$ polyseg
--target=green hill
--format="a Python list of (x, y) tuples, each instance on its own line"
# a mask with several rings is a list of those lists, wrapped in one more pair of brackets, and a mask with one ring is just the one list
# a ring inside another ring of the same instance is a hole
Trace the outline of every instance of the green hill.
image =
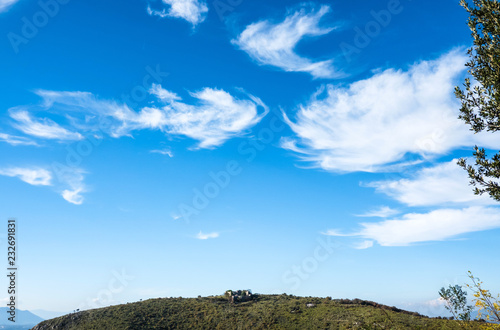
[(231, 303), (223, 296), (217, 296), (193, 298), (160, 298), (74, 313), (42, 322), (33, 328), (33, 330), (59, 329), (207, 329), (460, 329), (456, 321), (429, 318), (421, 315), (363, 300), (333, 300), (327, 298), (296, 297), (285, 295), (254, 295), (251, 301)]

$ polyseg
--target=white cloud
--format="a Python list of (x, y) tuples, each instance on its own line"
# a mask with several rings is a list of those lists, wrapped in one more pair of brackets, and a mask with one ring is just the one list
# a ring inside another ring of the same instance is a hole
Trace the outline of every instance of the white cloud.
[(0, 13), (7, 11), (9, 8), (17, 2), (20, 0), (0, 0)]
[(73, 190), (64, 190), (62, 193), (62, 197), (67, 201), (71, 203), (76, 205), (80, 205), (83, 203), (84, 199), (84, 197), (80, 194), (84, 191), (81, 189), (77, 189)]
[(17, 167), (13, 167), (0, 169), (0, 175), (12, 177), (16, 177), (25, 182), (31, 185), (40, 186), (50, 186), (54, 187), (54, 190), (59, 191), (64, 199), (71, 203), (79, 205), (83, 203), (84, 199), (81, 193), (85, 192), (86, 188), (83, 182), (84, 178), (83, 173), (85, 172), (78, 168), (72, 168), (58, 164), (57, 166), (52, 166), (52, 170), (36, 167), (27, 168)]
[[(468, 233), (487, 230), (491, 229), (500, 228), (500, 208), (475, 206), (463, 209), (445, 209), (437, 210), (427, 213), (413, 213), (407, 214), (399, 219), (387, 220), (381, 222), (371, 223), (361, 223), (362, 229), (355, 233), (350, 235), (376, 241), (382, 246), (405, 246), (420, 242), (435, 241), (443, 241)], [(325, 232), (326, 235), (337, 236), (335, 230)]]
[[(500, 208), (490, 207), (499, 204), (486, 195), (482, 196), (474, 195), (471, 188), (468, 184), (469, 179), (466, 172), (456, 164), (457, 160), (455, 160), (419, 170), (409, 179), (389, 180), (370, 183), (366, 186), (372, 187), (402, 203), (412, 207), (443, 207), (458, 206), (462, 209), (446, 208), (434, 210), (427, 213), (408, 213), (399, 217), (379, 222), (367, 223), (360, 223), (361, 230), (351, 234), (346, 234), (334, 229), (329, 230), (323, 233), (324, 235), (361, 237), (367, 240), (372, 240), (383, 246), (404, 246), (426, 241), (444, 241), (467, 233), (492, 229), (500, 228)], [(394, 215), (390, 208), (383, 207), (360, 216), (374, 216), (379, 215), (385, 217)], [(353, 247), (358, 249), (371, 247), (369, 243), (366, 241)]]
[(498, 203), (486, 194), (479, 196), (474, 194), (470, 184), (467, 172), (457, 165), (457, 160), (455, 159), (450, 162), (442, 163), (433, 167), (425, 168), (416, 173), (412, 179), (405, 179), (373, 182), (366, 185), (377, 189), (377, 191), (386, 194), (400, 202), (410, 206), (432, 206), (453, 203), (461, 203), (469, 205), (497, 205)]
[(357, 215), (355, 216), (360, 217), (377, 217), (386, 218), (392, 216), (393, 216), (399, 213), (399, 211), (398, 211), (386, 206), (380, 206), (379, 208), (369, 211), (363, 214)]
[(42, 107), (46, 110), (60, 111), (75, 116), (82, 113), (86, 116), (80, 123), (77, 118), (72, 117), (72, 124), (80, 130), (88, 131), (97, 130), (104, 131), (116, 138), (126, 135), (130, 135), (131, 131), (136, 129), (151, 128), (159, 128), (162, 124), (162, 118), (161, 113), (147, 108), (142, 112), (138, 113), (129, 108), (126, 104), (119, 104), (115, 101), (101, 100), (97, 99), (92, 93), (76, 91), (78, 92), (36, 90), (36, 94), (43, 98)]
[(367, 249), (373, 247), (374, 242), (370, 240), (366, 240), (360, 243), (355, 245), (354, 248), (357, 249), (361, 250), (362, 249)]
[[(211, 148), (219, 145), (229, 138), (256, 124), (267, 114), (268, 110), (262, 102), (257, 98), (251, 97), (251, 100), (240, 100), (236, 99), (228, 93), (222, 90), (206, 88), (199, 92), (191, 93), (192, 96), (200, 101), (200, 105), (190, 105), (174, 101), (169, 102), (162, 109), (165, 115), (166, 131), (171, 134), (184, 135), (200, 141), (199, 148)], [(257, 106), (264, 107), (264, 113), (259, 114), (257, 110)], [(161, 90), (161, 86), (153, 86), (153, 89)]]
[(81, 205), (84, 201), (84, 197), (81, 194), (87, 190), (84, 181), (84, 171), (79, 168), (65, 166), (58, 163), (53, 163), (52, 169), (57, 180), (58, 190), (60, 191), (63, 198), (70, 203), (77, 205)]
[(30, 145), (37, 146), (37, 143), (29, 139), (24, 137), (14, 136), (8, 134), (2, 133), (0, 133), (0, 140), (10, 144), (14, 146), (21, 145)]
[(175, 93), (161, 88), (161, 85), (158, 85), (154, 84), (150, 90), (150, 93), (155, 96), (160, 100), (166, 103), (171, 103), (176, 101), (180, 101), (182, 99)]
[(346, 234), (342, 233), (338, 230), (334, 229), (330, 229), (325, 232), (321, 233), (321, 234), (329, 236), (344, 237), (354, 236), (351, 234)]
[(171, 158), (174, 156), (171, 150), (167, 149), (163, 149), (159, 150), (151, 150), (150, 153), (157, 153), (163, 155), (169, 156)]
[(160, 11), (151, 9), (148, 5), (147, 11), (149, 15), (155, 15), (163, 18), (166, 17), (171, 17), (180, 18), (185, 20), (189, 22), (194, 26), (204, 21), (208, 8), (204, 1), (194, 0), (162, 0), (164, 5), (168, 6), (168, 12), (165, 8)]
[(440, 297), (438, 298), (418, 303), (402, 303), (399, 307), (403, 309), (420, 313), (420, 314), (432, 317), (443, 316), (451, 316), (451, 314), (446, 308), (446, 301)]
[[(223, 90), (208, 88), (189, 94), (199, 102), (192, 104), (181, 102), (181, 98), (174, 93), (164, 89), (159, 85), (153, 85), (150, 92), (161, 105), (142, 108), (139, 112), (132, 111), (128, 106), (111, 101), (99, 100), (90, 93), (74, 92), (36, 91), (44, 99), (43, 104), (46, 108), (60, 108), (74, 113), (81, 112), (87, 115), (94, 114), (98, 121), (108, 122), (107, 129), (109, 134), (114, 137), (130, 135), (133, 130), (147, 129), (157, 129), (172, 135), (183, 135), (199, 141), (198, 148), (211, 148), (221, 145), (229, 138), (240, 135), (247, 129), (259, 122), (267, 114), (268, 109), (259, 98), (248, 95), (248, 99), (238, 99)], [(99, 122), (92, 126), (87, 121), (87, 117), (82, 123), (76, 124), (76, 118), (73, 118), (74, 125), (86, 130), (95, 129)], [(259, 107), (263, 109), (259, 114)]]
[[(454, 50), (434, 61), (425, 61), (415, 64), (407, 71), (389, 69), (376, 74), (370, 78), (352, 83), (347, 89), (328, 85), (318, 91), (306, 105), (300, 106), (294, 122), (286, 118), (290, 127), (298, 137), (293, 139), (282, 139), (282, 147), (301, 153), (302, 160), (311, 161), (317, 166), (330, 171), (343, 172), (365, 171), (370, 172), (386, 171), (392, 168), (410, 164), (439, 155), (445, 154), (454, 149), (465, 146), (470, 147), (476, 144), (496, 149), (500, 148), (499, 143), (492, 134), (473, 134), (461, 120), (457, 119), (459, 105), (453, 93), (457, 78), (465, 72), (464, 64), (467, 59), (462, 50)], [(415, 155), (414, 160), (408, 160), (409, 155)], [(322, 93), (327, 95), (321, 98)]]
[(197, 234), (196, 238), (202, 240), (212, 239), (215, 238), (219, 237), (219, 233), (215, 232), (209, 233), (202, 233), (201, 231)]
[(23, 168), (16, 167), (10, 168), (0, 169), (0, 175), (12, 177), (17, 177), (21, 180), (29, 184), (34, 185), (40, 185), (47, 186), (51, 185), (52, 176), (49, 171), (41, 168)]
[(23, 110), (10, 109), (10, 116), (18, 122), (13, 126), (28, 135), (46, 139), (69, 140), (80, 140), (84, 137), (78, 133), (67, 130), (51, 120), (46, 118), (38, 121), (33, 119), (27, 111)]
[(319, 36), (327, 34), (333, 30), (333, 28), (320, 28), (319, 23), (322, 17), (330, 11), (330, 7), (325, 5), (318, 10), (308, 12), (303, 8), (298, 11), (289, 14), (282, 22), (275, 24), (267, 20), (261, 21), (248, 25), (242, 33), (232, 43), (236, 45), (261, 65), (269, 65), (277, 67), (288, 72), (305, 72), (309, 73), (316, 78), (331, 78), (337, 75), (332, 64), (332, 60), (320, 61), (316, 62), (308, 58), (298, 55), (295, 51), (297, 44), (305, 37)]

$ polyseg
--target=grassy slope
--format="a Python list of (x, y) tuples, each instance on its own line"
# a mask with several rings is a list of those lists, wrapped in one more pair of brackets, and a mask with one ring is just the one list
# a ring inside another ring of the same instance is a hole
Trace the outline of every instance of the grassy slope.
[[(369, 302), (342, 300), (331, 300), (323, 298), (311, 298), (280, 295), (260, 295), (256, 300), (233, 305), (227, 302), (223, 297), (152, 299), (145, 301), (80, 312), (45, 321), (36, 326), (34, 330), (57, 329), (220, 329), (460, 329), (455, 321), (432, 319)], [(315, 307), (307, 308), (305, 303), (315, 303)]]

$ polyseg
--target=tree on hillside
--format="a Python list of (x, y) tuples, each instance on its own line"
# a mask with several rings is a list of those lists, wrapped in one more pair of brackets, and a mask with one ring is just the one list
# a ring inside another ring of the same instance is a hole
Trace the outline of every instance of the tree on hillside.
[(451, 285), (446, 290), (443, 286), (439, 292), (440, 298), (446, 303), (445, 307), (450, 311), (454, 318), (459, 321), (460, 325), (466, 329), (471, 319), (471, 314), (473, 307), (467, 305), (467, 292), (464, 291), (461, 286), (457, 285), (453, 286)]
[(471, 280), (473, 284), (466, 284), (466, 287), (472, 291), (474, 306), (467, 305), (467, 292), (462, 289), (462, 286), (458, 285), (452, 286), (451, 284), (446, 290), (443, 286), (439, 292), (440, 298), (446, 303), (445, 307), (451, 312), (453, 316), (463, 328), (470, 328), (471, 314), (475, 307), (478, 311), (477, 320), (481, 320), (485, 316), (486, 321), (495, 323), (480, 328), (487, 329), (500, 329), (500, 294), (495, 298), (490, 292), (489, 290), (483, 289), (483, 283), (469, 271), (468, 276)]
[[(465, 79), (464, 90), (456, 86), (455, 94), (462, 104), (459, 118), (465, 121), (475, 133), (483, 131), (492, 132), (500, 131), (500, 2), (496, 0), (472, 0), (473, 5), (464, 0), (461, 0), (461, 4), (470, 15), (468, 25), (472, 31), (473, 47), (468, 50), (470, 60), (466, 65), (476, 82), (472, 84), (469, 78)], [(484, 149), (476, 146), (474, 151), (475, 165), (468, 164), (464, 158), (457, 163), (467, 171), (471, 180), (471, 184), (475, 186), (474, 194), (482, 194), (486, 192), (496, 200), (500, 202), (500, 152), (489, 159)]]

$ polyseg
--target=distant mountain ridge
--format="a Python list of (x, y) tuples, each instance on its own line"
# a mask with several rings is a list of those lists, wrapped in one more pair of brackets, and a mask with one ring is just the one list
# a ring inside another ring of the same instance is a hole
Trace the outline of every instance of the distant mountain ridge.
[(29, 329), (39, 323), (45, 320), (29, 311), (16, 309), (16, 313), (15, 322), (9, 321), (8, 318), (10, 316), (8, 312), (10, 308), (6, 307), (0, 307), (0, 330), (20, 330)]

